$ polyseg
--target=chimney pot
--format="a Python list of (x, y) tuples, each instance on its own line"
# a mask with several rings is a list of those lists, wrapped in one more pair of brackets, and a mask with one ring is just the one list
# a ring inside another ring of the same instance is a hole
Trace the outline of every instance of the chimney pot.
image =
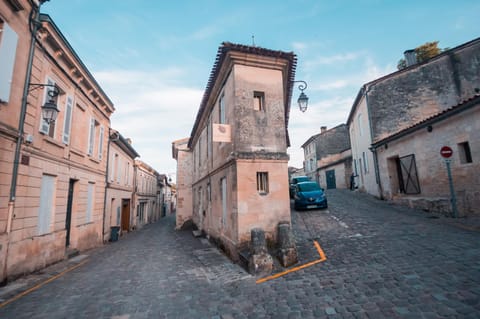
[(404, 51), (404, 55), (406, 63), (407, 68), (408, 67), (417, 63), (416, 53), (414, 49), (412, 49)]
[(327, 128), (327, 126), (321, 126), (320, 130), (321, 128), (321, 133), (322, 133), (326, 132)]

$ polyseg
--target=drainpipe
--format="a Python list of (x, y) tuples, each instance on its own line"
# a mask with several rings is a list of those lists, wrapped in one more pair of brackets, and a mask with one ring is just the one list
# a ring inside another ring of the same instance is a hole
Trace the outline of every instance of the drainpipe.
[[(109, 158), (111, 143), (112, 139), (114, 141), (118, 140), (118, 133), (109, 127), (108, 130), (107, 154), (106, 158), (107, 162), (106, 165), (105, 184), (104, 205), (103, 215), (102, 234), (102, 242), (104, 242), (105, 228), (106, 209), (107, 197), (108, 183), (110, 163), (110, 158)], [(115, 136), (114, 138), (110, 137), (112, 136), (112, 131)]]
[(7, 234), (10, 233), (16, 196), (16, 189), (20, 159), (21, 147), (23, 143), (24, 136), (24, 127), (27, 105), (27, 100), (29, 91), (29, 87), (35, 48), (35, 36), (39, 28), (38, 17), (39, 17), (40, 5), (37, 8), (35, 4), (31, 2), (32, 8), (29, 17), (28, 23), (31, 24), (29, 27), (31, 31), (31, 36), (30, 47), (24, 84), (20, 113), (17, 140), (14, 157), (12, 176), (9, 201), (8, 206), (7, 229)]
[(27, 99), (29, 91), (29, 86), (34, 55), (35, 43), (35, 35), (39, 28), (38, 20), (41, 2), (37, 7), (31, 0), (30, 2), (32, 9), (30, 13), (28, 21), (31, 34), (31, 39), (24, 84), (20, 113), (17, 140), (15, 150), (9, 199), (8, 206), (8, 210), (6, 230), (7, 236), (7, 242), (5, 250), (5, 257), (3, 271), (5, 278), (5, 283), (7, 276), (7, 269), (10, 241), (9, 237), (11, 232), (11, 226), (14, 215), (14, 211), (16, 196), (16, 189), (19, 165), (20, 159), (21, 147), (23, 143), (24, 127), (27, 105)]
[[(378, 162), (377, 149), (372, 146), (368, 149), (372, 152), (373, 158), (373, 162), (376, 181), (378, 188), (380, 199), (384, 200), (383, 194), (383, 190), (381, 182), (379, 169)], [(370, 86), (366, 86), (365, 91), (365, 99), (367, 108), (370, 131), (371, 139), (372, 143), (373, 141), (373, 129), (371, 117), (371, 112), (369, 107), (368, 98), (368, 91), (369, 93), (371, 87)]]

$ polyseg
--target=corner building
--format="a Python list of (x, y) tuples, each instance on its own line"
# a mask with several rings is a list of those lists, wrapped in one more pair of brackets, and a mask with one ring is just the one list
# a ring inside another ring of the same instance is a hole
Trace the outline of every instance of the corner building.
[[(177, 174), (186, 184), (178, 188), (178, 198), (184, 203), (192, 203), (192, 205), (177, 205), (177, 229), (190, 220), (223, 248), (235, 261), (238, 257), (238, 251), (247, 247), (250, 241), (250, 231), (254, 228), (263, 228), (268, 241), (276, 241), (276, 230), (279, 222), (290, 222), (290, 204), (288, 190), (288, 155), (286, 151), (289, 144), (287, 127), (296, 61), (296, 54), (225, 42), (219, 48), (215, 63), (187, 145), (173, 142), (173, 154), (177, 161)], [(191, 156), (175, 156), (186, 152)], [(184, 165), (183, 161), (191, 161), (192, 165)]]

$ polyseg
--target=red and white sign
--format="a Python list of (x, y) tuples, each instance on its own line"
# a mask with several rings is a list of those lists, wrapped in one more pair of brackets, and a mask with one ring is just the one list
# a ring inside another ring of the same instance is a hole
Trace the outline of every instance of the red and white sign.
[(445, 158), (450, 158), (452, 155), (453, 154), (453, 150), (448, 146), (443, 146), (440, 151), (440, 155)]

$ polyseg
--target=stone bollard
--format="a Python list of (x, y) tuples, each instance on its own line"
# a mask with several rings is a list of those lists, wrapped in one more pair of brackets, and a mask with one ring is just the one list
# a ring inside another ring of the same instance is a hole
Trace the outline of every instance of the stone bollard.
[(283, 267), (288, 267), (298, 262), (296, 247), (292, 232), (291, 231), (290, 224), (287, 222), (282, 222), (278, 224), (278, 244), (279, 250), (278, 248), (277, 256), (280, 262)]
[(270, 274), (273, 268), (273, 260), (266, 247), (265, 232), (260, 228), (255, 228), (251, 230), (251, 253), (249, 259), (248, 265), (249, 273), (253, 275), (260, 275), (262, 276)]

